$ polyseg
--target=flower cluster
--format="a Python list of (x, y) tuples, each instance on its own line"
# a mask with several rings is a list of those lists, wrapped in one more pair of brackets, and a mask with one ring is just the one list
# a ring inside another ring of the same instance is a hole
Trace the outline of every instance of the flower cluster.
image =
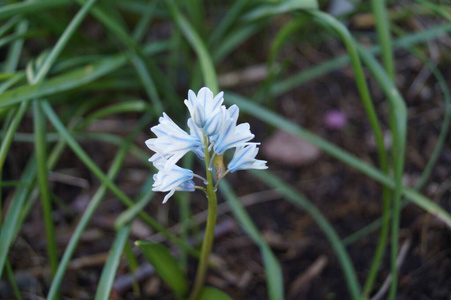
[[(159, 120), (159, 124), (150, 129), (157, 136), (146, 141), (146, 146), (156, 153), (149, 160), (158, 169), (158, 173), (154, 175), (153, 191), (170, 192), (164, 197), (163, 204), (177, 191), (194, 191), (196, 186), (192, 178), (200, 176), (194, 174), (191, 170), (182, 168), (176, 165), (183, 156), (190, 151), (194, 152), (200, 159), (205, 160), (206, 156), (211, 157), (211, 161), (206, 162), (209, 171), (214, 164), (216, 173), (216, 177), (219, 181), (226, 173), (246, 169), (267, 169), (266, 161), (256, 159), (259, 143), (248, 142), (255, 137), (250, 131), (250, 127), (248, 123), (237, 124), (239, 109), (235, 104), (228, 108), (223, 105), (223, 92), (218, 93), (215, 97), (210, 89), (203, 87), (197, 95), (190, 89), (188, 93), (188, 98), (184, 102), (191, 115), (187, 122), (190, 133), (188, 133), (175, 124), (171, 118), (164, 113)], [(227, 166), (227, 170), (223, 170), (223, 154), (230, 149), (235, 149), (233, 157)]]

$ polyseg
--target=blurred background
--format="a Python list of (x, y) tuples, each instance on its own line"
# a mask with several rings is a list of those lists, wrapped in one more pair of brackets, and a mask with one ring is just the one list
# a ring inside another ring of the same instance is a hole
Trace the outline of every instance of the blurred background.
[[(197, 261), (182, 244), (199, 249), (206, 218), (207, 202), (201, 192), (178, 193), (165, 205), (160, 204), (165, 194), (151, 192), (154, 170), (147, 160), (153, 153), (144, 145), (163, 110), (184, 129), (189, 112), (183, 103), (189, 89), (196, 91), (203, 86), (223, 91), (226, 104), (240, 106), (240, 123), (248, 122), (261, 148), (258, 158), (268, 161), (269, 170), (256, 172), (239, 172), (227, 175), (228, 182), (218, 191), (219, 207), (213, 258), (219, 265), (208, 273), (207, 284), (223, 290), (234, 299), (322, 299), (348, 299), (365, 286), (377, 246), (382, 245), (380, 263), (367, 296), (386, 300), (385, 282), (390, 273), (391, 234), (399, 241), (398, 299), (448, 299), (451, 292), (450, 180), (451, 154), (448, 130), (451, 110), (449, 105), (451, 6), (448, 1), (385, 1), (381, 13), (372, 1), (303, 1), (285, 0), (199, 1), (42, 0), (38, 1), (0, 1), (0, 109), (1, 133), (0, 166), (1, 172), (0, 299), (41, 299), (51, 295), (68, 299), (174, 299), (170, 290), (134, 245), (135, 240), (150, 240), (167, 245), (190, 280), (194, 277)], [(387, 210), (402, 199), (398, 232), (391, 228), (381, 245), (381, 216), (389, 216), (388, 210), (383, 213), (384, 186), (403, 189), (405, 198), (390, 194)], [(395, 131), (403, 125), (389, 92), (396, 88), (405, 107), (406, 134)], [(202, 175), (203, 164), (192, 155), (182, 162)], [(379, 136), (365, 102), (365, 90), (373, 104)], [(103, 272), (110, 275), (108, 284), (99, 283)], [(383, 152), (388, 162), (388, 170), (380, 166)], [(405, 140), (405, 151), (396, 151), (399, 141)]]

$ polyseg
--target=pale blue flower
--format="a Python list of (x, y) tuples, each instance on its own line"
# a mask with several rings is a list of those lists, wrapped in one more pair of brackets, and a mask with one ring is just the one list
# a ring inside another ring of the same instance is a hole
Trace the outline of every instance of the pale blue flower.
[(199, 90), (197, 95), (190, 89), (188, 93), (188, 98), (184, 102), (188, 109), (195, 125), (204, 130), (205, 134), (209, 136), (215, 135), (218, 131), (220, 127), (222, 115), (221, 106), (223, 102), (223, 92), (218, 93), (214, 98), (212, 92), (208, 87), (204, 87)]
[(170, 117), (163, 113), (163, 117), (160, 117), (159, 124), (151, 128), (151, 131), (154, 132), (157, 138), (147, 139), (146, 144), (149, 148), (168, 160), (166, 165), (169, 168), (188, 152), (191, 151), (198, 152), (196, 149), (202, 148), (202, 141), (195, 135), (191, 135), (187, 133), (174, 123)]
[(237, 121), (239, 110), (237, 106), (233, 105), (227, 110), (223, 109), (223, 121), (217, 136), (214, 137), (214, 143), (213, 148), (215, 153), (219, 155), (223, 154), (227, 149), (235, 148), (243, 145), (255, 136), (250, 132), (250, 126), (248, 123), (244, 123), (237, 125)]
[(193, 150), (193, 151), (199, 158), (204, 159), (205, 154), (204, 151), (204, 138), (203, 134), (202, 129), (195, 125), (192, 118), (189, 118), (187, 122), (187, 124), (190, 130), (190, 134), (193, 136), (195, 136), (203, 143)]
[(174, 165), (169, 168), (166, 167), (167, 163), (165, 159), (160, 155), (156, 154), (153, 162), (155, 167), (159, 170), (158, 173), (153, 176), (154, 182), (152, 190), (159, 192), (169, 192), (164, 198), (163, 203), (166, 203), (170, 197), (174, 194), (175, 191), (186, 191), (191, 192), (195, 190), (195, 184), (192, 179), (193, 179), (193, 171)]
[(239, 170), (250, 169), (267, 169), (266, 162), (267, 161), (255, 159), (255, 157), (259, 151), (258, 146), (257, 148), (258, 143), (248, 143), (243, 146), (239, 146), (235, 151), (234, 155), (232, 159), (228, 164), (228, 168), (230, 172), (234, 172)]
[[(159, 120), (159, 124), (151, 128), (157, 137), (146, 140), (146, 145), (155, 153), (149, 160), (158, 169), (158, 173), (154, 175), (153, 191), (168, 192), (164, 199), (163, 204), (177, 191), (193, 191), (197, 188), (193, 180), (194, 177), (201, 178), (206, 185), (206, 179), (190, 170), (175, 165), (187, 152), (192, 151), (200, 158), (204, 160), (207, 152), (211, 158), (209, 162), (205, 162), (207, 167), (207, 172), (213, 171), (213, 167), (216, 168), (216, 186), (226, 173), (246, 169), (267, 169), (266, 161), (255, 159), (258, 152), (258, 143), (248, 143), (253, 137), (248, 123), (238, 124), (239, 109), (235, 104), (228, 108), (222, 104), (224, 100), (222, 91), (214, 96), (211, 90), (205, 87), (200, 89), (197, 95), (192, 91), (188, 91), (188, 98), (185, 103), (189, 110), (191, 115), (187, 122), (189, 133), (185, 132), (164, 113)], [(228, 166), (228, 170), (224, 171), (223, 154), (229, 149), (235, 149), (234, 155)]]

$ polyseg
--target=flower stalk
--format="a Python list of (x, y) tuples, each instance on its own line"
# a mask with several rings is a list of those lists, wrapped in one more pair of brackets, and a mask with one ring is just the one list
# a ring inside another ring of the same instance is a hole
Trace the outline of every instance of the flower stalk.
[[(216, 223), (217, 213), (217, 199), (215, 191), (213, 184), (213, 178), (212, 171), (209, 166), (210, 156), (208, 149), (207, 143), (205, 142), (205, 148), (204, 146), (205, 156), (205, 164), (207, 179), (206, 191), (206, 195), (208, 200), (208, 213), (205, 233), (204, 235), (204, 239), (202, 244), (200, 260), (199, 261), (194, 284), (192, 291), (190, 295), (189, 300), (195, 300), (199, 295), (204, 284), (207, 270), (209, 257), (212, 249), (214, 237), (214, 232)], [(208, 140), (206, 136), (204, 136), (204, 141)]]
[[(204, 285), (209, 259), (213, 244), (217, 213), (217, 202), (216, 189), (221, 179), (230, 172), (248, 169), (267, 169), (266, 161), (256, 159), (259, 143), (249, 142), (255, 136), (251, 133), (249, 123), (237, 124), (239, 109), (235, 104), (228, 108), (223, 105), (223, 92), (218, 93), (215, 97), (210, 89), (204, 87), (196, 95), (191, 89), (188, 93), (188, 98), (184, 102), (190, 112), (191, 117), (187, 122), (190, 132), (183, 131), (165, 112), (159, 120), (159, 124), (150, 129), (157, 137), (146, 140), (146, 146), (155, 153), (149, 160), (159, 172), (154, 175), (153, 191), (167, 192), (163, 204), (177, 191), (185, 191), (192, 192), (196, 190), (202, 190), (206, 195), (208, 202), (208, 214), (204, 240), (202, 244), (201, 253), (193, 289), (189, 297), (190, 300), (194, 300), (198, 298)], [(205, 165), (205, 178), (196, 174), (191, 170), (176, 166), (177, 162), (189, 151), (194, 152)], [(229, 150), (234, 151), (234, 156), (228, 164), (224, 165), (224, 153)], [(205, 187), (195, 185), (194, 178), (202, 179)]]

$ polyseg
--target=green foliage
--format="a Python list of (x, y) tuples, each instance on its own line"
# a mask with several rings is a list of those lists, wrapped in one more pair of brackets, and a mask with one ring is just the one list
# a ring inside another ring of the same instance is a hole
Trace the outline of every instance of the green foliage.
[(182, 296), (186, 294), (188, 286), (184, 273), (182, 271), (178, 262), (164, 245), (152, 242), (146, 241), (138, 241), (134, 243), (141, 249), (141, 250), (146, 258), (153, 267), (158, 274), (171, 288), (178, 296)]
[(212, 287), (204, 287), (201, 292), (197, 300), (208, 300), (212, 299), (219, 300), (231, 300), (232, 298), (230, 297), (225, 293), (220, 290), (217, 289)]

